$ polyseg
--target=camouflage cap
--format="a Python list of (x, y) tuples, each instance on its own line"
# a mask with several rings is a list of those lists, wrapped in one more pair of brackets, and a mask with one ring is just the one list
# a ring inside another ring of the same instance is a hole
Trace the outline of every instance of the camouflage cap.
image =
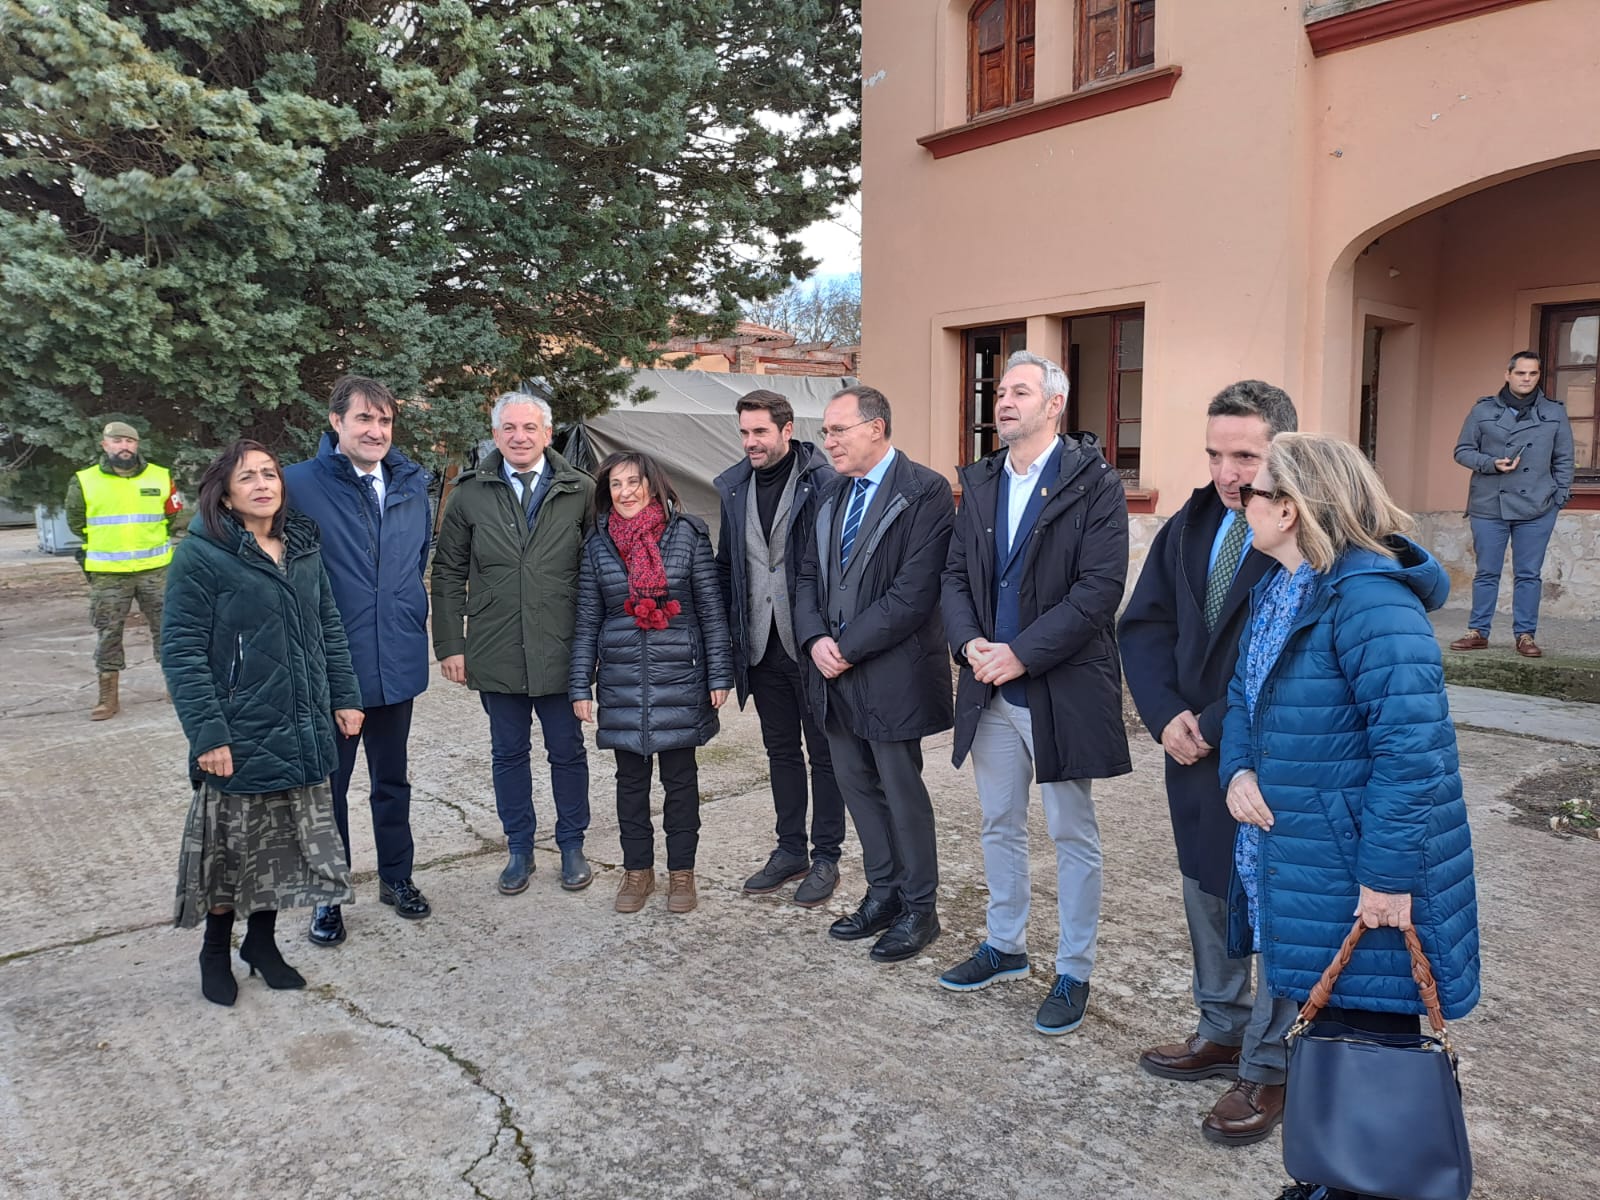
[(140, 436), (137, 430), (130, 424), (120, 421), (112, 421), (105, 425), (102, 432), (102, 438), (131, 438), (139, 441)]

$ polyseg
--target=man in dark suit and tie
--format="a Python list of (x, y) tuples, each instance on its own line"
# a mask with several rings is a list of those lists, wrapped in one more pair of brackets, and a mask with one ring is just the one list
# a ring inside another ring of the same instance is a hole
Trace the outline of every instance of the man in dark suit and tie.
[(1166, 751), (1166, 782), (1194, 959), (1193, 992), (1199, 1015), (1198, 1030), (1185, 1040), (1145, 1050), (1139, 1064), (1157, 1077), (1185, 1080), (1225, 1077), (1236, 1079), (1202, 1123), (1203, 1136), (1222, 1145), (1244, 1145), (1264, 1139), (1282, 1118), (1285, 1071), (1284, 1035), (1296, 1015), (1293, 1002), (1272, 997), (1259, 970), (1252, 995), (1250, 959), (1227, 956), (1229, 920), (1228, 895), (1237, 825), (1227, 810), (1215, 760), (1241, 635), (1249, 619), (1249, 591), (1274, 565), (1253, 548), (1238, 489), (1253, 482), (1275, 434), (1297, 430), (1297, 413), (1286, 392), (1265, 383), (1249, 379), (1224, 388), (1207, 407), (1206, 448), (1213, 482), (1197, 490), (1157, 534), (1118, 630), (1128, 686), (1143, 722)]
[(793, 615), (796, 637), (815, 669), (806, 675), (814, 712), (822, 714), (837, 779), (862, 846), (868, 893), (854, 913), (833, 923), (828, 932), (841, 941), (878, 936), (870, 956), (877, 962), (896, 962), (915, 956), (940, 934), (935, 902), (938, 877), (933, 808), (922, 778), (921, 738), (950, 728), (954, 720), (950, 676), (939, 607), (940, 585), (954, 514), (953, 494), (945, 477), (908, 459), (892, 446), (890, 402), (876, 389), (860, 386), (837, 393), (824, 411), (823, 445), (839, 475), (820, 495), (815, 530), (799, 572)]
[(561, 887), (576, 892), (593, 880), (582, 849), (590, 815), (588, 764), (580, 726), (567, 697), (567, 678), (575, 619), (575, 599), (580, 553), (592, 509), (593, 479), (549, 448), (553, 429), (549, 405), (530, 395), (509, 392), (498, 398), (491, 415), (495, 448), (474, 471), (462, 473), (446, 504), (432, 571), (434, 648), (444, 678), (477, 691), (490, 723), (493, 782), (497, 808), (507, 840), (508, 862), (496, 883), (501, 894), (518, 894), (529, 887), (536, 820), (532, 799), (531, 724), (537, 714), (550, 767), (556, 817), (554, 838), (561, 855)]
[(1114, 627), (1128, 569), (1128, 519), (1124, 488), (1089, 434), (1063, 438), (1056, 431), (1067, 398), (1068, 380), (1058, 364), (1025, 351), (1011, 355), (995, 395), (994, 416), (1003, 449), (962, 469), (963, 503), (952, 538), (943, 587), (943, 609), (951, 648), (960, 666), (953, 761), (960, 767), (970, 750), (982, 814), (981, 837), (989, 896), (985, 938), (968, 960), (943, 973), (940, 984), (963, 993), (1029, 974), (1026, 940), (1031, 894), (1027, 830), (1031, 782), (1037, 779), (1048, 832), (1055, 848), (1058, 927), (1053, 984), (1032, 1022), (1037, 1033), (1053, 1036), (1072, 1032), (1084, 1019), (1100, 917), (1102, 861), (1091, 781), (1131, 772)]

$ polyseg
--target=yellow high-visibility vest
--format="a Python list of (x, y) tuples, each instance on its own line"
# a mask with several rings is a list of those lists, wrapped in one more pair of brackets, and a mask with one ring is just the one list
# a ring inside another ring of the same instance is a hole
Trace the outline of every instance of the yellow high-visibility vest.
[(85, 548), (84, 569), (91, 572), (132, 573), (160, 568), (171, 562), (173, 550), (169, 536), (166, 506), (172, 488), (169, 470), (149, 464), (138, 476), (126, 477), (108, 473), (95, 466), (77, 473), (86, 507)]

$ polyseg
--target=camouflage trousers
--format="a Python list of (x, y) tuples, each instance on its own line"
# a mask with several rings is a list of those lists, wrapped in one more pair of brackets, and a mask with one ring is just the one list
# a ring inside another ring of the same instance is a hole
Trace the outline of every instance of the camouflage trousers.
[(195, 790), (182, 836), (174, 915), (176, 926), (188, 928), (199, 924), (212, 907), (228, 907), (242, 913), (326, 904), (343, 904), (353, 901), (350, 873), (333, 813), (329, 780), (290, 790), (258, 794), (232, 794), (221, 791), (214, 779), (206, 776)]
[(90, 613), (93, 626), (98, 635), (95, 654), (96, 672), (119, 672), (127, 669), (123, 640), (124, 626), (135, 598), (150, 630), (153, 653), (158, 664), (161, 658), (159, 646), (167, 568), (161, 567), (146, 571), (125, 573), (90, 572)]

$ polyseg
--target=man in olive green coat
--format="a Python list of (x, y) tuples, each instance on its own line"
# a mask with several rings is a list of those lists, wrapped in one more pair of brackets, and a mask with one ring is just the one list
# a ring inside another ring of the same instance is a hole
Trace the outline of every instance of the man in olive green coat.
[(549, 763), (556, 811), (555, 840), (562, 856), (561, 887), (573, 892), (589, 885), (593, 873), (582, 852), (589, 820), (588, 765), (581, 729), (566, 695), (580, 553), (591, 517), (594, 481), (549, 448), (553, 430), (549, 405), (530, 395), (509, 392), (498, 398), (491, 413), (495, 446), (476, 469), (461, 474), (446, 503), (432, 570), (433, 642), (444, 678), (477, 691), (490, 722), (493, 784), (510, 857), (496, 884), (501, 894), (517, 894), (528, 888), (536, 824), (530, 763), (532, 718), (537, 713)]

